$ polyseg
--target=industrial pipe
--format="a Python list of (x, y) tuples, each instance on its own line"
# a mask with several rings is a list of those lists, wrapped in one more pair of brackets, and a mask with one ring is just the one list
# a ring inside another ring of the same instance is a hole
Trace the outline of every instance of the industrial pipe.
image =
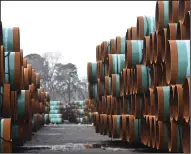
[(183, 84), (185, 78), (189, 76), (190, 76), (190, 40), (169, 40), (166, 56), (166, 79), (168, 84)]
[(141, 40), (145, 40), (144, 39), (145, 36), (149, 36), (150, 34), (151, 33), (155, 31), (155, 18), (151, 16), (138, 16), (137, 19), (137, 27), (136, 25), (137, 29), (137, 39)]

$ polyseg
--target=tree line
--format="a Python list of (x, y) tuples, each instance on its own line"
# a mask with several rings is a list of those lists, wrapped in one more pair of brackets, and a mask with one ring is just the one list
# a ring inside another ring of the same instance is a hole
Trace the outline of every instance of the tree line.
[(87, 88), (87, 79), (88, 78), (84, 77), (81, 79), (79, 79), (76, 65), (71, 63), (64, 64), (60, 62), (59, 61), (61, 56), (62, 55), (58, 52), (54, 53), (44, 53), (42, 56), (38, 54), (30, 54), (25, 57), (26, 58), (28, 63), (32, 65), (35, 70), (41, 74), (41, 78), (40, 83), (41, 81), (41, 87), (45, 88), (50, 94), (51, 98), (51, 100), (58, 100), (68, 104), (69, 101), (82, 100), (83, 100), (87, 98), (88, 91)]

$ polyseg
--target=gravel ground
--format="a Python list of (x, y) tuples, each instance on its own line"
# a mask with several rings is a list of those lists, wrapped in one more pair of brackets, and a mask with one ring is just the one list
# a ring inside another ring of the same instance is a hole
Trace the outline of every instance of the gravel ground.
[(95, 128), (91, 125), (83, 125), (67, 124), (64, 124), (60, 125), (51, 125), (45, 126), (38, 131), (38, 132), (33, 134), (32, 139), (31, 141), (27, 142), (26, 142), (24, 146), (18, 148), (15, 152), (26, 153), (40, 153), (55, 152), (74, 153), (78, 152), (83, 153), (96, 153), (94, 154), (103, 153), (114, 153), (114, 152), (118, 154), (129, 153), (127, 154), (134, 153), (155, 153), (158, 151), (154, 151), (147, 148), (142, 145), (132, 145), (116, 140), (111, 141), (111, 139), (106, 136), (103, 136), (95, 133)]

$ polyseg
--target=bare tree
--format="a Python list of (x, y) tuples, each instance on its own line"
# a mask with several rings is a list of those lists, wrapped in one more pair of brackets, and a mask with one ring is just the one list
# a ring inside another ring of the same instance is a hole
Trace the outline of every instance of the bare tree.
[(77, 68), (74, 64), (70, 63), (66, 64), (63, 64), (59, 62), (61, 55), (61, 53), (57, 52), (55, 53), (44, 53), (42, 57), (40, 55), (36, 54), (31, 54), (25, 57), (28, 61), (28, 63), (31, 63), (35, 69), (37, 71), (41, 73), (41, 86), (45, 88), (50, 94), (52, 99), (54, 100), (58, 100), (66, 102), (77, 100), (83, 100), (87, 98), (87, 78), (85, 78), (85, 77), (80, 80), (79, 80), (77, 72)]

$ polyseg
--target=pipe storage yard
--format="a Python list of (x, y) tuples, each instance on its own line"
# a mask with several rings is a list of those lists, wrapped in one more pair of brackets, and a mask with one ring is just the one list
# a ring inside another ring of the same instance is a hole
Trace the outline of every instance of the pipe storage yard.
[(101, 44), (96, 46), (96, 62), (90, 62), (87, 64), (89, 96), (90, 100), (96, 102), (96, 110), (93, 114), (93, 119), (95, 127), (95, 132), (100, 134), (109, 136), (111, 138), (117, 138), (130, 143), (141, 143), (147, 146), (160, 151), (179, 152), (190, 153), (190, 111), (189, 107), (190, 101), (190, 1), (182, 0), (180, 1), (156, 1), (156, 8), (155, 17), (144, 16), (138, 16), (136, 27), (129, 27), (123, 36), (118, 36), (107, 41), (103, 41)]
[(0, 43), (1, 47), (0, 56), (0, 79), (1, 93), (0, 97), (1, 103), (1, 112), (0, 110), (1, 118), (1, 132), (0, 153), (11, 153), (14, 147), (22, 145), (27, 141), (31, 140), (32, 135), (32, 131), (38, 131), (43, 125), (48, 123), (49, 115), (49, 108), (50, 98), (49, 93), (40, 87), (40, 73), (36, 72), (31, 64), (27, 64), (27, 60), (23, 58), (23, 51), (20, 47), (20, 31), (18, 27), (12, 27), (10, 28), (6, 27), (2, 27), (2, 23), (0, 23)]
[[(88, 98), (81, 100), (76, 92), (76, 96), (77, 100), (73, 101), (72, 92), (70, 88), (72, 72), (69, 72), (69, 81), (63, 84), (64, 89), (69, 89), (69, 101), (64, 102), (59, 100), (55, 100), (51, 94), (51, 90), (47, 91), (42, 85), (41, 76), (23, 55), (24, 50), (20, 48), (20, 27), (8, 27), (4, 26), (4, 22), (0, 22), (0, 114), (1, 118), (0, 125), (0, 153), (6, 153), (19, 152), (24, 153), (33, 152), (37, 153), (42, 152), (63, 152), (67, 151), (72, 152), (77, 150), (85, 151), (90, 153), (94, 152), (99, 153), (109, 149), (117, 153), (140, 153), (139, 149), (143, 149), (147, 152), (153, 152), (190, 153), (190, 58), (190, 0), (183, 0), (171, 1), (156, 1), (155, 16), (146, 16), (143, 14), (137, 17), (135, 26), (129, 27), (123, 35), (105, 40), (96, 46), (96, 62), (87, 62)], [(73, 85), (76, 89), (73, 91), (77, 91), (77, 85)], [(68, 96), (63, 92), (63, 97)], [(70, 86), (65, 88), (65, 84)]]

